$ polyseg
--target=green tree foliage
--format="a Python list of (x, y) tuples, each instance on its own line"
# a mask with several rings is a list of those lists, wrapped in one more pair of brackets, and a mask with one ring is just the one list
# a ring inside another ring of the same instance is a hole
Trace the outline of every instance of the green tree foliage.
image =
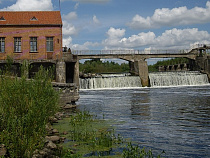
[(121, 65), (117, 63), (110, 61), (112, 62), (106, 61), (108, 62), (103, 62), (99, 60), (87, 60), (89, 61), (85, 61), (84, 64), (80, 63), (80, 72), (87, 73), (114, 73), (125, 72), (129, 72), (129, 65), (125, 63), (121, 64)]
[[(80, 63), (80, 72), (87, 73), (116, 73), (125, 72), (129, 72), (130, 68), (129, 69), (129, 64), (125, 63), (121, 64), (121, 65), (117, 63), (110, 61), (112, 62), (106, 61), (108, 62), (104, 62), (94, 59), (96, 60), (89, 60), (84, 62), (84, 64)], [(175, 59), (170, 59), (162, 61), (158, 61), (156, 64), (148, 66), (149, 72), (154, 72), (158, 71), (158, 67), (161, 66), (165, 66), (178, 64), (189, 63), (189, 59), (185, 58), (173, 58)]]
[(42, 67), (33, 80), (27, 80), (25, 76), (21, 78), (13, 77), (9, 76), (6, 74), (0, 76), (0, 144), (4, 144), (8, 150), (10, 157), (30, 157), (34, 150), (43, 146), (44, 144), (44, 138), (46, 133), (45, 128), (48, 121), (49, 116), (53, 116), (58, 109), (58, 94), (53, 88), (51, 84), (51, 80), (49, 77), (49, 71), (45, 71)]

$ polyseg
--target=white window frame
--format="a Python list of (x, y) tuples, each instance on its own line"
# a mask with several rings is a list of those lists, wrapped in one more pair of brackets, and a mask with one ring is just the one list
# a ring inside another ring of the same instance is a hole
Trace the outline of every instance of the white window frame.
[(0, 37), (0, 53), (4, 53), (5, 51), (5, 37)]
[(31, 53), (36, 52), (38, 51), (38, 44), (37, 37), (30, 37), (30, 52), (33, 52)]
[(21, 48), (22, 46), (21, 37), (14, 37), (14, 52), (21, 52), (22, 49)]
[(47, 52), (53, 52), (54, 50), (54, 41), (53, 43), (54, 39), (53, 37), (46, 37), (46, 48)]

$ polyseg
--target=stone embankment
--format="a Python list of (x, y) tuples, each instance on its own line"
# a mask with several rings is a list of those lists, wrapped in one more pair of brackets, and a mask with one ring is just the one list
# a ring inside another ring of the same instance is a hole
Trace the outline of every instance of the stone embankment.
[(53, 129), (52, 126), (54, 123), (58, 123), (58, 120), (60, 120), (64, 117), (66, 117), (65, 113), (63, 112), (58, 112), (55, 116), (50, 118), (50, 122), (46, 125), (46, 130), (48, 134), (47, 135), (45, 138), (45, 144), (43, 149), (39, 150), (35, 150), (33, 154), (32, 158), (42, 158), (46, 157), (53, 158), (59, 158), (59, 153), (61, 152), (62, 148), (62, 147), (61, 143), (64, 142), (65, 138), (66, 137), (60, 137), (59, 133), (57, 129)]
[(66, 108), (72, 107), (72, 105), (74, 106), (76, 101), (78, 101), (79, 97), (79, 90), (78, 86), (75, 85), (77, 84), (71, 83), (64, 83), (52, 82), (53, 87), (55, 90), (60, 92), (60, 105), (62, 105), (66, 106)]

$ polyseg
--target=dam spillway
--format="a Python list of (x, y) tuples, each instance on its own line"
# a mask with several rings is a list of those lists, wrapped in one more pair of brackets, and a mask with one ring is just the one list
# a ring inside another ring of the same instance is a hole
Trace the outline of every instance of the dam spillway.
[(196, 71), (186, 71), (184, 72), (166, 72), (150, 73), (149, 75), (151, 87), (155, 87), (172, 86), (185, 86), (192, 85), (190, 86), (197, 85), (204, 85), (209, 83), (207, 75)]
[(107, 77), (96, 77), (92, 78), (80, 79), (80, 89), (102, 89), (119, 88), (127, 88), (142, 87), (141, 84), (140, 78), (137, 76), (111, 76)]
[[(185, 72), (161, 72), (149, 73), (149, 78), (151, 87), (156, 87), (175, 86), (192, 86), (209, 84), (208, 78), (206, 74), (201, 73), (197, 71), (187, 71)], [(140, 77), (138, 76), (113, 75), (115, 74), (111, 75), (107, 75), (98, 77), (88, 78), (83, 78), (85, 79), (80, 78), (80, 89), (109, 89), (116, 88), (114, 89), (121, 88), (138, 88), (142, 87)]]

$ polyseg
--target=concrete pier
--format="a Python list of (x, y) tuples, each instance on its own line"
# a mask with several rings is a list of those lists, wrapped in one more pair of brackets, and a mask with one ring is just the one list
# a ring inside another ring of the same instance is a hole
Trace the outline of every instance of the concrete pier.
[(141, 80), (142, 87), (147, 87), (151, 85), (149, 85), (149, 81), (148, 68), (147, 61), (145, 61), (142, 59), (140, 60), (138, 60), (134, 62), (134, 70), (136, 75), (140, 75), (139, 76)]
[(62, 83), (66, 83), (66, 63), (63, 61), (58, 61), (56, 64), (56, 82)]

